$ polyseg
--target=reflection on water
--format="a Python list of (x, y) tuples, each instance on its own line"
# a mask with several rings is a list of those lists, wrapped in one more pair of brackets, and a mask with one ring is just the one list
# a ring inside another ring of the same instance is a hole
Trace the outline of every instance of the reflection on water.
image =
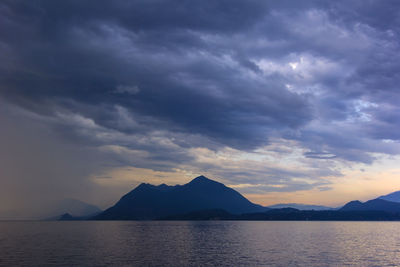
[(259, 266), (267, 265), (282, 266), (298, 265), (309, 266), (331, 265), (336, 266), (351, 265), (374, 266), (395, 266), (400, 264), (400, 222), (256, 222), (234, 221), (182, 222), (152, 221), (148, 222), (0, 222), (0, 265), (10, 266), (23, 265), (63, 265), (67, 266), (78, 265), (103, 266), (140, 265), (162, 266), (215, 265), (238, 266), (244, 265)]

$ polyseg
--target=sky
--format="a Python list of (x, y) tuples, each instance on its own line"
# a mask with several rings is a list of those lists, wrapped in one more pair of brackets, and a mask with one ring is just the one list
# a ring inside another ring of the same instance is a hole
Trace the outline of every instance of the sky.
[(219, 181), (237, 190), (251, 200), (264, 205), (291, 202), (337, 206), (354, 199), (368, 200), (400, 189), (400, 87), (400, 1), (300, 1), (176, 0), (98, 1), (3, 0), (0, 7), (0, 211), (33, 212), (47, 203), (64, 198), (77, 198), (106, 208), (141, 182), (157, 184), (184, 184), (200, 174)]

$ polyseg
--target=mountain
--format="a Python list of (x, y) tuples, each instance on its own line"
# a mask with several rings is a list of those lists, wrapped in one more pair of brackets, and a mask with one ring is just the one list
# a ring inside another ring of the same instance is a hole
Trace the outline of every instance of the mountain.
[(385, 200), (378, 198), (376, 199), (370, 200), (363, 203), (364, 202), (356, 201), (352, 201), (343, 206), (340, 210), (341, 211), (382, 211), (394, 213), (400, 213), (400, 203)]
[(379, 199), (381, 199), (394, 202), (399, 202), (400, 204), (400, 191), (395, 191), (397, 192), (390, 193), (390, 194), (379, 197)]
[(61, 215), (68, 214), (74, 217), (84, 217), (93, 216), (98, 214), (102, 212), (102, 210), (95, 206), (79, 200), (67, 198), (57, 202), (53, 203), (47, 210), (43, 216), (42, 214), (42, 218), (57, 218)]
[(300, 210), (332, 210), (335, 208), (325, 206), (315, 205), (300, 204), (294, 203), (288, 203), (286, 204), (277, 204), (269, 206), (268, 207), (268, 208), (275, 209), (288, 208), (292, 208)]
[(70, 221), (81, 220), (81, 218), (72, 216), (71, 214), (67, 213), (66, 213), (62, 215), (57, 219), (60, 221)]
[(268, 209), (253, 203), (248, 200), (239, 193), (221, 183), (214, 181), (203, 176), (199, 176), (188, 183), (184, 185), (169, 186), (164, 184), (157, 186), (143, 183), (124, 196), (112, 207), (92, 218), (96, 220), (135, 220), (156, 219), (177, 214), (182, 214), (202, 210), (214, 210), (221, 209), (233, 214), (237, 214), (264, 211)]
[(340, 210), (353, 211), (357, 210), (360, 211), (372, 210), (379, 211), (383, 211), (395, 213), (400, 213), (400, 191), (396, 191), (389, 194), (380, 197), (376, 199), (370, 200), (363, 203), (364, 202), (356, 201), (352, 201), (343, 206)]

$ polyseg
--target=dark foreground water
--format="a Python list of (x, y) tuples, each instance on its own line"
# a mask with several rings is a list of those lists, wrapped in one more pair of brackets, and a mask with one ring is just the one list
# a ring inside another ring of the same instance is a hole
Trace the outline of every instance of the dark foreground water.
[(217, 266), (335, 266), (353, 265), (370, 266), (400, 266), (400, 222), (256, 222), (234, 221), (180, 222), (119, 222), (0, 222), (0, 266), (32, 266), (55, 265), (74, 266), (78, 265), (93, 266)]

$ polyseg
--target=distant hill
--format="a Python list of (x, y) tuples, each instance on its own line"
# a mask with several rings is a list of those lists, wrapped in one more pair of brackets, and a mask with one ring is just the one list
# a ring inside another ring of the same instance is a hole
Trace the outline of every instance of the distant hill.
[(55, 201), (43, 203), (39, 206), (33, 209), (29, 210), (18, 210), (20, 209), (12, 210), (0, 211), (0, 220), (59, 220), (62, 215), (68, 214), (74, 217), (78, 217), (82, 219), (91, 217), (98, 214), (102, 212), (102, 210), (95, 206), (76, 199), (67, 198), (59, 201)]
[(380, 197), (378, 198), (381, 199), (389, 201), (396, 202), (400, 203), (400, 191), (397, 191)]
[(42, 218), (53, 219), (58, 219), (62, 215), (67, 214), (74, 217), (87, 217), (96, 215), (102, 212), (102, 210), (95, 206), (79, 200), (67, 198), (57, 202), (53, 203), (50, 208), (46, 211)]
[(286, 208), (282, 209), (274, 209), (267, 211), (263, 213), (258, 213), (244, 214), (240, 215), (235, 219), (240, 220), (285, 220), (308, 221), (390, 221), (394, 220), (395, 221), (400, 220), (400, 214), (382, 211), (358, 211), (360, 210), (352, 211), (330, 210), (323, 210), (319, 211), (313, 210), (299, 210), (291, 208)]
[(169, 186), (164, 184), (157, 186), (143, 183), (127, 194), (122, 197), (115, 205), (96, 216), (92, 219), (99, 220), (137, 220), (154, 219), (201, 210), (212, 210), (221, 209), (233, 214), (238, 214), (264, 211), (268, 209), (259, 205), (252, 203), (236, 191), (228, 187), (221, 183), (214, 181), (203, 176), (199, 176), (188, 183), (184, 185)]
[(284, 208), (282, 209), (272, 209), (265, 212), (249, 213), (237, 215), (231, 214), (223, 210), (205, 210), (193, 212), (161, 218), (161, 220), (233, 220), (256, 221), (400, 221), (400, 214), (382, 211), (350, 211), (328, 210), (319, 211), (313, 210), (299, 210), (291, 208)]
[(317, 205), (312, 205), (293, 203), (289, 203), (285, 204), (277, 204), (269, 206), (266, 207), (273, 209), (292, 208), (300, 210), (332, 210), (335, 208), (325, 206)]
[(379, 199), (375, 199), (364, 202), (365, 203), (358, 201), (352, 201), (343, 206), (340, 210), (341, 211), (382, 211), (394, 213), (400, 213), (400, 203), (385, 200), (378, 198)]
[(58, 220), (61, 221), (69, 221), (84, 220), (84, 218), (79, 217), (75, 217), (69, 214), (70, 213), (64, 213), (66, 214), (61, 214), (63, 215), (59, 216)]

